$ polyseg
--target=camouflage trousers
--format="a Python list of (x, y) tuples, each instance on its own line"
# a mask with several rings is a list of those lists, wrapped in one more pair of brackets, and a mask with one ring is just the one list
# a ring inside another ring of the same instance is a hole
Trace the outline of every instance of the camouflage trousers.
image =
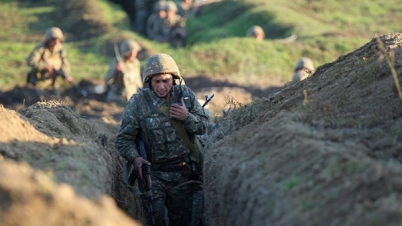
[[(155, 221), (155, 225), (160, 226), (166, 225), (175, 226), (186, 226), (190, 225), (192, 216), (193, 194), (193, 184), (185, 183), (190, 180), (188, 175), (182, 171), (176, 172), (164, 172), (153, 170), (152, 172), (153, 200), (151, 204), (154, 212), (153, 216)], [(147, 222), (147, 225), (152, 225), (150, 209), (150, 199), (142, 196), (142, 202)]]

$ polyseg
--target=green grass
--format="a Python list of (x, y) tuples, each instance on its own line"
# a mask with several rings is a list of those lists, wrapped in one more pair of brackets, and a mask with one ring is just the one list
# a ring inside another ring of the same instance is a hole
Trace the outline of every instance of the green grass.
[[(133, 38), (139, 41), (144, 48), (151, 53), (162, 52), (173, 55), (184, 77), (200, 75), (214, 76), (235, 82), (263, 86), (269, 86), (273, 81), (284, 83), (291, 80), (295, 63), (300, 57), (305, 56), (313, 59), (316, 67), (335, 60), (340, 56), (353, 51), (368, 42), (373, 36), (398, 31), (402, 17), (402, 7), (396, 0), (383, 2), (379, 0), (367, 1), (359, 0), (352, 3), (343, 0), (333, 1), (326, 0), (316, 1), (295, 0), (291, 2), (283, 0), (268, 1), (262, 0), (225, 0), (203, 8), (196, 18), (189, 18), (186, 23), (189, 34), (188, 47), (175, 50), (164, 44), (154, 43), (130, 31), (128, 19), (120, 7), (105, 0), (99, 0), (99, 6), (102, 14), (101, 18), (114, 27), (114, 32), (87, 39), (71, 40), (74, 34), (66, 32), (67, 39), (65, 45), (72, 67), (72, 76), (78, 81), (83, 78), (92, 79), (101, 79), (106, 72), (110, 60), (114, 57), (112, 51), (108, 51), (106, 44), (124, 38)], [(0, 20), (2, 27), (0, 34), (0, 90), (10, 89), (17, 84), (22, 85), (26, 74), (29, 69), (25, 64), (25, 59), (38, 42), (42, 41), (45, 28), (59, 25), (55, 16), (59, 0), (43, 0), (41, 4), (28, 1), (16, 2), (1, 0)], [(267, 38), (261, 43), (245, 36), (247, 29), (255, 24), (263, 26)], [(298, 37), (296, 42), (288, 44), (281, 43), (281, 39), (286, 37), (295, 33)], [(143, 64), (147, 56), (145, 55), (141, 60)]]

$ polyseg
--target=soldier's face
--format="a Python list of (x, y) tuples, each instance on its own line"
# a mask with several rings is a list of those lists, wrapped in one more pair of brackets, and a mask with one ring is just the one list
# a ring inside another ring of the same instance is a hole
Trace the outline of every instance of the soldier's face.
[(130, 61), (131, 61), (135, 60), (138, 54), (138, 51), (136, 50), (132, 50), (132, 51), (127, 53), (125, 56), (126, 59)]
[(54, 48), (55, 46), (60, 44), (61, 42), (59, 39), (55, 38), (51, 39), (48, 41), (48, 47), (50, 48)]
[(160, 74), (158, 75), (154, 75), (151, 79), (151, 85), (156, 95), (161, 98), (168, 99), (170, 94), (170, 90), (172, 89), (173, 83), (173, 76), (170, 74)]
[(162, 10), (160, 10), (158, 16), (159, 14), (159, 18), (163, 18), (162, 19), (166, 17), (166, 11)]
[(173, 18), (176, 14), (176, 12), (174, 11), (167, 11), (166, 17), (169, 18)]

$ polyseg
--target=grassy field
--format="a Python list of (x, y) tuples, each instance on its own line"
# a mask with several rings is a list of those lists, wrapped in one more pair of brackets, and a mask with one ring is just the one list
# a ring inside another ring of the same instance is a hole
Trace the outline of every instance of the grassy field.
[[(179, 65), (182, 74), (186, 76), (196, 76), (200, 74), (228, 79), (234, 82), (267, 87), (274, 82), (284, 83), (291, 80), (294, 65), (298, 58), (305, 56), (312, 58), (317, 66), (333, 61), (340, 56), (350, 52), (363, 45), (376, 35), (399, 31), (402, 17), (402, 6), (395, 1), (367, 1), (359, 0), (352, 3), (341, 0), (308, 1), (300, 0), (290, 2), (283, 0), (268, 1), (262, 0), (228, 0), (215, 3), (202, 9), (196, 18), (189, 18), (187, 22), (189, 35), (187, 47), (176, 50), (166, 45), (152, 42), (130, 31), (127, 18), (119, 6), (110, 3), (105, 0), (89, 1), (88, 5), (98, 10), (92, 21), (101, 20), (101, 25), (108, 28), (94, 36), (81, 38), (77, 34), (77, 28), (70, 24), (72, 18), (59, 18), (61, 8), (59, 0), (44, 0), (33, 3), (29, 1), (11, 1), (1, 0), (0, 20), (2, 27), (0, 34), (0, 90), (7, 90), (16, 85), (23, 85), (28, 68), (24, 62), (31, 50), (42, 40), (44, 31), (51, 26), (59, 26), (65, 31), (67, 38), (65, 45), (72, 67), (72, 75), (78, 81), (83, 78), (100, 79), (104, 76), (113, 53), (106, 44), (127, 37), (137, 39), (144, 48), (142, 64), (148, 53), (164, 52), (173, 56)], [(266, 38), (261, 44), (252, 39), (244, 37), (248, 28), (255, 24), (261, 25), (266, 33)], [(297, 41), (285, 44), (280, 40), (293, 34), (297, 35)], [(71, 13), (71, 17), (78, 18), (79, 11)]]

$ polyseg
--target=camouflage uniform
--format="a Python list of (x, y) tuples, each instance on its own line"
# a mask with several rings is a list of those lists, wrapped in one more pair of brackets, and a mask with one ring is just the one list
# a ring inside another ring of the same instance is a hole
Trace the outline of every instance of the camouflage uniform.
[[(141, 137), (145, 144), (147, 157), (152, 167), (152, 183), (154, 200), (152, 203), (156, 225), (188, 225), (191, 220), (193, 198), (193, 188), (191, 184), (185, 184), (191, 180), (190, 171), (187, 164), (179, 164), (185, 162), (190, 163), (189, 155), (190, 151), (187, 145), (173, 125), (170, 120), (159, 108), (163, 105), (169, 105), (179, 101), (181, 89), (185, 89), (189, 91), (192, 107), (188, 109), (189, 114), (188, 118), (183, 121), (182, 125), (192, 141), (196, 134), (200, 135), (205, 133), (207, 125), (207, 116), (203, 113), (202, 108), (195, 96), (194, 92), (184, 85), (173, 85), (171, 92), (170, 104), (163, 98), (159, 98), (152, 90), (152, 88), (146, 88), (135, 94), (128, 102), (124, 111), (120, 131), (116, 139), (116, 146), (123, 157), (131, 163), (139, 154), (135, 142), (137, 134)], [(152, 55), (147, 61), (144, 67), (144, 83), (147, 83), (147, 73), (154, 71), (159, 71), (157, 61), (152, 61)], [(148, 223), (152, 222), (149, 208), (149, 200), (143, 196), (142, 201)], [(181, 78), (177, 70), (176, 78)], [(168, 218), (168, 224), (166, 218), (166, 209)]]
[(32, 67), (32, 70), (28, 73), (27, 82), (29, 84), (36, 85), (37, 81), (43, 81), (48, 80), (40, 85), (44, 87), (56, 84), (52, 84), (52, 76), (46, 70), (47, 66), (50, 65), (56, 70), (60, 70), (66, 77), (69, 77), (70, 71), (70, 64), (67, 58), (67, 54), (64, 49), (62, 44), (56, 45), (52, 51), (47, 47), (48, 43), (51, 39), (59, 39), (62, 43), (64, 40), (64, 36), (61, 30), (57, 27), (53, 27), (46, 30), (45, 35), (44, 42), (39, 44), (35, 48), (30, 54), (26, 61), (28, 65)]
[(186, 17), (190, 16), (189, 13), (190, 10), (192, 6), (192, 1), (186, 0), (181, 0), (181, 1), (176, 3), (177, 5), (177, 14), (181, 16), (182, 17)]
[(177, 8), (176, 4), (172, 1), (168, 1), (166, 5), (166, 11), (168, 12), (168, 16), (164, 19), (163, 26), (163, 32), (165, 39), (165, 41), (169, 43), (174, 47), (178, 47), (183, 46), (187, 35), (185, 28), (186, 24), (184, 19), (180, 15), (176, 14), (169, 16), (169, 12), (177, 13)]
[(148, 15), (148, 12), (146, 0), (135, 0), (135, 11), (136, 9), (135, 17), (135, 21), (131, 24), (133, 24), (133, 31), (134, 31), (140, 34), (145, 34), (145, 26)]
[(302, 57), (297, 63), (295, 68), (295, 72), (293, 77), (293, 81), (295, 82), (304, 80), (305, 79), (314, 71), (314, 67), (313, 62), (310, 58), (304, 57)]
[[(108, 85), (108, 93), (107, 92), (106, 102), (110, 102), (115, 101), (125, 103), (138, 89), (143, 87), (142, 80), (141, 81), (140, 63), (137, 58), (131, 61), (123, 57), (122, 61), (124, 66), (122, 72), (116, 71), (116, 68), (118, 63), (118, 59), (113, 59), (110, 64), (109, 69), (104, 78), (104, 82)], [(141, 47), (137, 42), (133, 40), (124, 40), (120, 45), (120, 52), (123, 56), (129, 53), (134, 50), (140, 51)], [(109, 86), (109, 81), (113, 79), (112, 83)]]
[(164, 13), (166, 1), (160, 1), (155, 4), (154, 11), (155, 12), (151, 14), (147, 20), (146, 27), (146, 31), (147, 37), (151, 40), (153, 40), (159, 42), (164, 42), (163, 25), (164, 18), (161, 18), (159, 14), (160, 14), (160, 11), (164, 11), (161, 13)]

